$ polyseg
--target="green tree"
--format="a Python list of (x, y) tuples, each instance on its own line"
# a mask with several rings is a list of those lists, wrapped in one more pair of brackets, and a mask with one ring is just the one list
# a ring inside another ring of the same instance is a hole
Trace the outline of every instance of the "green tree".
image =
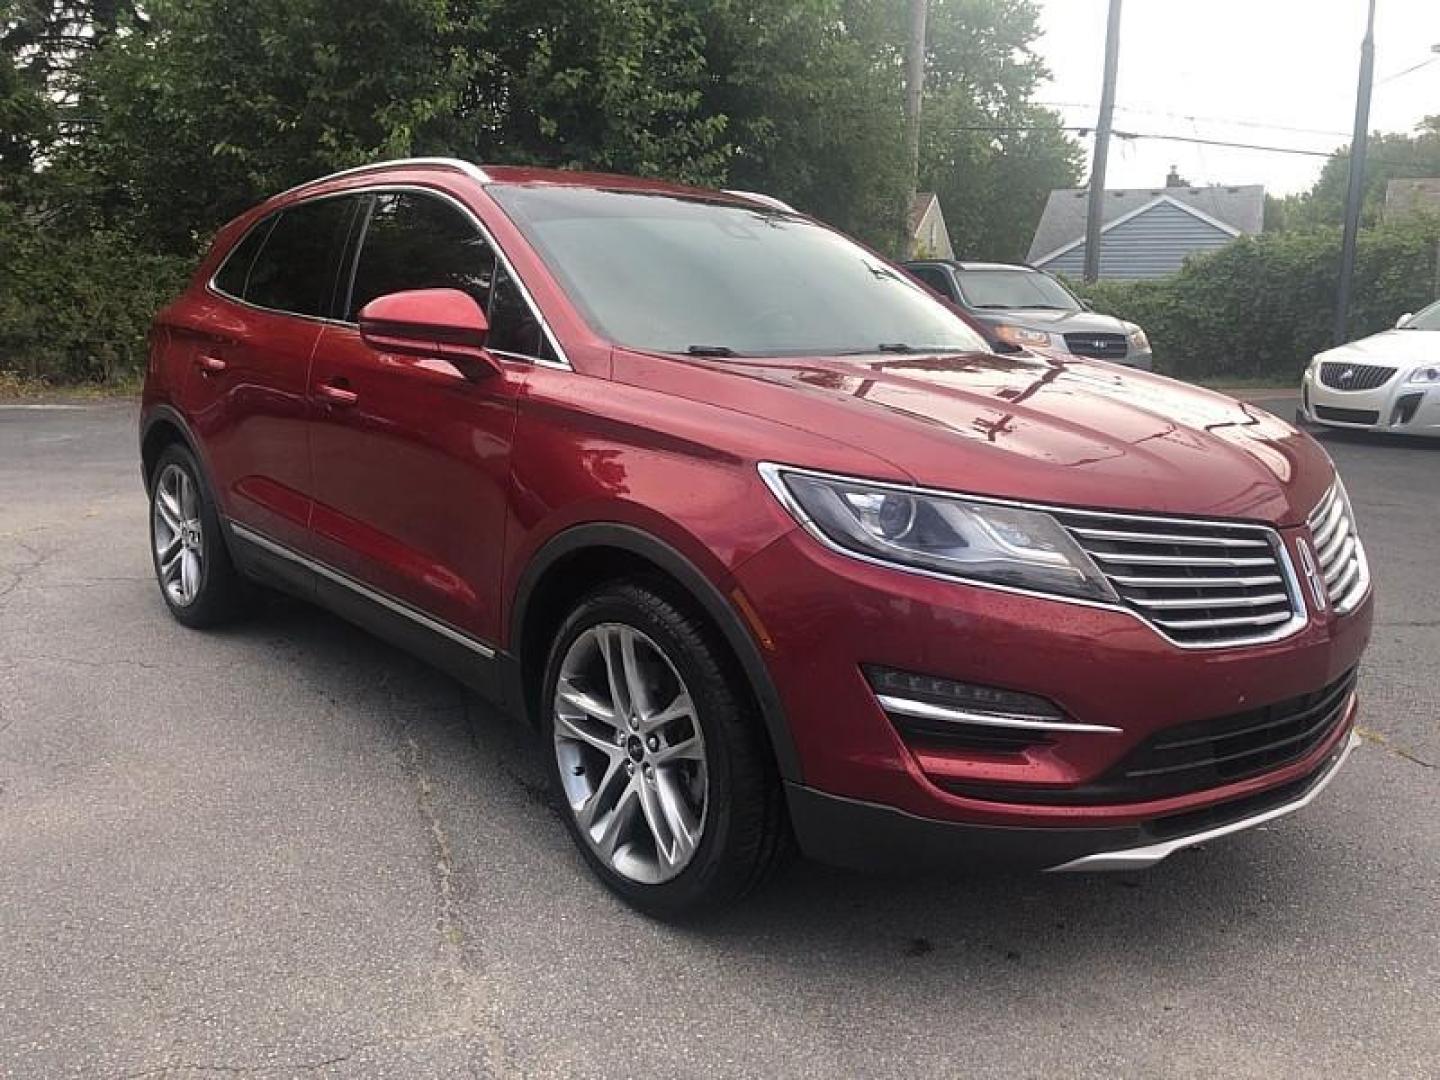
[[(1374, 133), (1368, 143), (1365, 192), (1361, 223), (1370, 228), (1380, 222), (1387, 188), (1392, 179), (1440, 176), (1440, 115), (1427, 117), (1412, 134), (1394, 133)], [(1286, 228), (1306, 228), (1343, 224), (1349, 181), (1350, 159), (1349, 147), (1339, 150), (1327, 160), (1319, 178), (1310, 192), (1285, 201), (1284, 223)]]
[(1050, 191), (1078, 183), (1082, 156), (1079, 146), (1063, 132), (1058, 115), (1032, 104), (1034, 93), (1048, 72), (1032, 48), (1039, 35), (1038, 12), (1032, 0), (931, 0), (920, 187), (938, 194), (956, 251), (965, 257), (1011, 261), (1023, 260)]
[(704, 98), (707, 112), (725, 116), (730, 147), (729, 182), (735, 187), (772, 194), (873, 244), (888, 246), (899, 224), (897, 203), (904, 182), (899, 54), (901, 28), (894, 0), (801, 0), (783, 5), (767, 0), (713, 0), (701, 6), (710, 79)]
[(84, 137), (65, 149), (59, 160), (84, 196), (74, 204), (104, 222), (128, 221), (161, 251), (193, 252), (198, 239), (265, 194), (339, 167), (446, 146), (453, 140), (456, 106), (471, 63), (451, 41), (452, 24), (444, 0), (373, 0), (361, 5), (342, 0), (154, 0), (146, 5), (149, 33), (127, 22), (80, 68), (79, 81), (92, 113)]
[(708, 185), (723, 182), (728, 151), (724, 141), (725, 115), (704, 110), (701, 93), (707, 80), (705, 42), (695, 5), (678, 0), (588, 0), (583, 4), (557, 0), (500, 0), (486, 4), (455, 4), (467, 12), (462, 38), (469, 53), (481, 57), (464, 98), (463, 137), (481, 159), (660, 176)]

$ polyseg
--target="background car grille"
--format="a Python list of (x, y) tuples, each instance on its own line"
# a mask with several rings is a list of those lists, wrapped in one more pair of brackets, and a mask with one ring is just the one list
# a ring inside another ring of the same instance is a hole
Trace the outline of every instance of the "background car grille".
[(1168, 728), (1149, 737), (1098, 780), (1078, 788), (1049, 789), (1012, 785), (946, 783), (948, 790), (973, 797), (1012, 802), (1083, 805), (1105, 802), (1143, 801), (1210, 789), (1277, 769), (1301, 759), (1328, 740), (1344, 720), (1357, 677), (1354, 669), (1320, 690), (1254, 709)]
[(1128, 353), (1128, 342), (1125, 335), (1108, 333), (1074, 333), (1064, 335), (1067, 348), (1072, 354), (1110, 360), (1124, 359)]
[(1343, 423), (1348, 423), (1366, 425), (1373, 425), (1379, 423), (1379, 412), (1374, 410), (1362, 410), (1338, 408), (1316, 404), (1312, 407), (1316, 417), (1320, 419)]
[(1308, 521), (1322, 576), (1332, 607), (1337, 614), (1346, 614), (1363, 598), (1369, 583), (1369, 573), (1363, 546), (1360, 541), (1348, 502), (1337, 482), (1312, 513)]
[[(1385, 384), (1395, 373), (1397, 369), (1393, 367), (1353, 364), (1341, 362), (1322, 362), (1320, 366), (1320, 380), (1325, 386), (1344, 391), (1358, 391), (1375, 389)], [(1352, 373), (1348, 379), (1343, 377), (1346, 372)]]
[(1171, 640), (1184, 645), (1213, 646), (1258, 642), (1281, 636), (1299, 613), (1291, 579), (1281, 559), (1278, 536), (1271, 530), (1258, 526), (1199, 523), (1177, 520), (1089, 515), (1067, 512), (1056, 515), (1079, 545), (1090, 554), (1122, 599)]

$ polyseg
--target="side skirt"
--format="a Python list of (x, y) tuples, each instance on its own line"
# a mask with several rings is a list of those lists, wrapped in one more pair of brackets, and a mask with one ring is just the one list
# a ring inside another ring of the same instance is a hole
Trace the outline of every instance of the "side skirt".
[(515, 705), (519, 700), (519, 665), (508, 654), (395, 598), (370, 587), (329, 566), (289, 548), (238, 522), (225, 522), (231, 554), (241, 572), (259, 582), (321, 606), (451, 675), (497, 706), (509, 712), (517, 712)]

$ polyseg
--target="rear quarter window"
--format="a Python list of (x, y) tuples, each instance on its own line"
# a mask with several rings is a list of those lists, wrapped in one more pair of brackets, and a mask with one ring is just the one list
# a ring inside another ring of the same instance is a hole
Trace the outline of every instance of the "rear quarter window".
[(213, 279), (215, 288), (236, 299), (244, 299), (248, 277), (256, 256), (263, 245), (279, 215), (270, 215), (251, 227), (239, 243), (234, 246)]

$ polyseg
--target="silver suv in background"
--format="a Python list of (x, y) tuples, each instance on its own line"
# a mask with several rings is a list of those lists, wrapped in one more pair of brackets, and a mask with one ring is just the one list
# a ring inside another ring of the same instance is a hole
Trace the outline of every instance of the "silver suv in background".
[(997, 351), (1012, 351), (1018, 348), (1038, 348), (1110, 361), (1149, 371), (1153, 366), (1153, 355), (1146, 333), (1136, 324), (1094, 312), (1055, 278), (1045, 272), (1019, 265), (941, 260), (908, 261), (905, 268), (929, 288), (964, 311)]

